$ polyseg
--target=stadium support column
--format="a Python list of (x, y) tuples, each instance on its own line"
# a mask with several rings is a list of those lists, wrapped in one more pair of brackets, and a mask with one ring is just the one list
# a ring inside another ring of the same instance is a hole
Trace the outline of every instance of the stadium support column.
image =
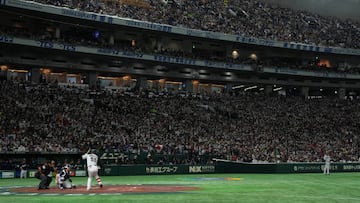
[(40, 81), (40, 75), (41, 77), (40, 73), (40, 69), (38, 68), (32, 68), (31, 71), (31, 82), (34, 83), (39, 83)]
[(88, 84), (91, 89), (97, 88), (97, 78), (98, 74), (95, 72), (92, 72), (88, 73)]
[(309, 87), (302, 87), (301, 91), (301, 95), (305, 97), (306, 99), (309, 95)]
[(273, 86), (271, 85), (266, 85), (265, 89), (265, 93), (267, 96), (271, 95), (271, 94), (273, 91)]
[(147, 89), (147, 78), (145, 77), (140, 77), (138, 78), (137, 78), (136, 82), (136, 86), (139, 90), (143, 90)]
[(60, 34), (61, 32), (59, 27), (56, 27), (55, 34), (55, 38), (59, 39), (60, 38)]
[(110, 35), (109, 40), (109, 45), (114, 45), (114, 35)]
[(339, 99), (345, 99), (346, 93), (346, 89), (344, 88), (340, 88), (339, 87), (338, 92)]
[(0, 66), (1, 70), (0, 68), (0, 80), (7, 80), (9, 78), (8, 75), (8, 67), (4, 65), (5, 66)]
[(193, 92), (193, 84), (192, 80), (186, 80), (184, 84), (183, 83), (184, 87), (184, 90), (191, 93)]
[(229, 83), (227, 83), (224, 87), (224, 93), (231, 93), (232, 91), (233, 84)]

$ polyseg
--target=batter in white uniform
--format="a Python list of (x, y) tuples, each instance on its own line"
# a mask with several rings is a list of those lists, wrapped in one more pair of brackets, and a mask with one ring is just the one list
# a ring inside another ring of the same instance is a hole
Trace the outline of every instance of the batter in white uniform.
[(103, 185), (100, 178), (98, 174), (98, 169), (99, 169), (97, 165), (98, 157), (96, 154), (90, 153), (91, 154), (85, 153), (86, 154), (82, 155), (82, 159), (86, 159), (87, 161), (88, 180), (87, 183), (87, 190), (88, 192), (91, 188), (92, 177), (93, 178), (94, 176), (98, 184), (102, 189)]

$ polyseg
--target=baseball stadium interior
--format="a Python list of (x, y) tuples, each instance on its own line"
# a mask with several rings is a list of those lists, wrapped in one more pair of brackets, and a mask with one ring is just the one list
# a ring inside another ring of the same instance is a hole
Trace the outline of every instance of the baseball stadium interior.
[(275, 1), (257, 0), (83, 0), (0, 0), (0, 170), (18, 170), (24, 158), (32, 170), (49, 159), (56, 159), (58, 166), (69, 164), (75, 170), (84, 169), (84, 163), (80, 156), (89, 149), (95, 149), (103, 166), (145, 165), (150, 166), (179, 165), (215, 165), (217, 159), (245, 163), (309, 163), (324, 162), (323, 156), (329, 151), (332, 162), (345, 163), (355, 163), (360, 161), (360, 102), (360, 18), (331, 16), (283, 6)]

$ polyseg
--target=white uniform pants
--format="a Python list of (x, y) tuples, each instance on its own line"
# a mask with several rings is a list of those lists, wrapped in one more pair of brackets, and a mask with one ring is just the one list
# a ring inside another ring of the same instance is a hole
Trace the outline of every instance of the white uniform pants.
[(88, 177), (87, 186), (87, 190), (90, 190), (91, 186), (92, 179), (94, 176), (99, 185), (101, 185), (102, 184), (100, 178), (98, 174), (98, 168), (99, 167), (95, 166), (90, 165), (89, 167), (88, 165)]
[(21, 170), (20, 174), (20, 178), (27, 178), (27, 170)]
[(330, 164), (325, 164), (324, 169), (324, 174), (329, 174), (330, 166)]

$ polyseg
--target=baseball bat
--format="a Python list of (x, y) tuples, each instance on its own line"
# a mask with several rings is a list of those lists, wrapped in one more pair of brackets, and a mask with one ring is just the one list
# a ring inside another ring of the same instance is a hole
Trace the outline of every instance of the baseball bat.
[(91, 149), (90, 147), (86, 153), (87, 155), (91, 150)]

